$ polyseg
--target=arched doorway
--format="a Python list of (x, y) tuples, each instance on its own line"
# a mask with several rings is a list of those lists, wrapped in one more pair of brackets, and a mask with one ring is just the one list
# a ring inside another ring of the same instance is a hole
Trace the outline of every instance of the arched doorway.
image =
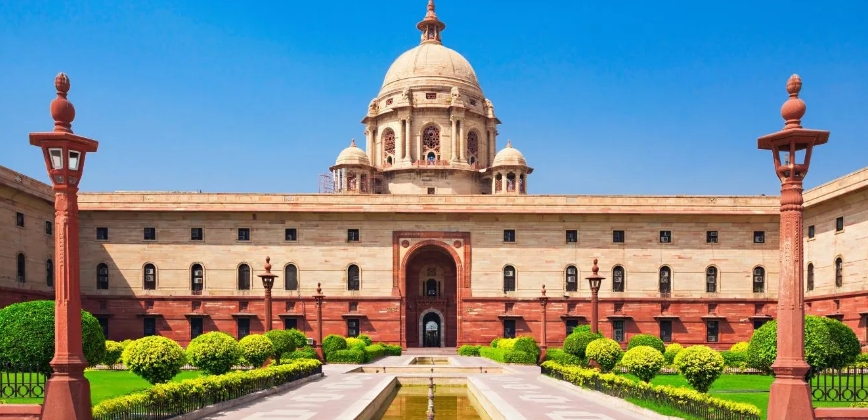
[(405, 274), (404, 292), (406, 299), (405, 336), (407, 347), (455, 347), (457, 342), (457, 317), (458, 275), (455, 257), (442, 246), (427, 244), (411, 251), (404, 266)]
[(425, 313), (422, 318), (421, 326), (422, 336), (422, 347), (442, 347), (443, 345), (442, 327), (443, 327), (440, 315), (434, 310), (430, 310), (430, 312)]

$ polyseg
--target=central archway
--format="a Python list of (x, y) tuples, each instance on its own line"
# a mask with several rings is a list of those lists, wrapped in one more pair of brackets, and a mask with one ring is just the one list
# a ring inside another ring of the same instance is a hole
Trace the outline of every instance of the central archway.
[[(438, 243), (429, 242), (418, 247), (408, 254), (403, 266), (404, 274), (404, 294), (406, 299), (405, 336), (407, 347), (455, 347), (458, 339), (458, 265), (455, 256), (446, 248)], [(432, 327), (431, 333), (426, 329)]]

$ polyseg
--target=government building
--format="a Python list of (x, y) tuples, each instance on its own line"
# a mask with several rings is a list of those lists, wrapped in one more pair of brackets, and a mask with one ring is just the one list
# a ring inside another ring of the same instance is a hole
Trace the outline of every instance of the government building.
[[(548, 346), (559, 346), (573, 326), (589, 323), (591, 310), (588, 280), (595, 258), (604, 277), (599, 304), (601, 333), (623, 343), (639, 332), (657, 335), (665, 341), (722, 348), (749, 339), (754, 329), (775, 317), (779, 267), (779, 196), (644, 196), (532, 195), (533, 170), (515, 144), (498, 138), (499, 119), (468, 60), (442, 43), (443, 24), (431, 4), (419, 25), (421, 43), (398, 57), (390, 66), (377, 96), (362, 108), (365, 139), (342, 150), (330, 170), (327, 191), (316, 194), (256, 194), (150, 192), (80, 193), (81, 286), (84, 307), (99, 319), (109, 340), (123, 340), (158, 334), (185, 344), (201, 333), (218, 330), (239, 337), (273, 328), (298, 328), (314, 339), (318, 328), (314, 295), (321, 286), (323, 334), (368, 335), (374, 340), (414, 347), (446, 347), (487, 343), (499, 336), (530, 335), (540, 340), (545, 325)], [(868, 314), (868, 167), (805, 192), (804, 269), (807, 313), (838, 318), (852, 327), (864, 343), (868, 338), (864, 315)], [(0, 166), (0, 306), (27, 300), (54, 298), (54, 196), (50, 186)], [(270, 319), (265, 319), (264, 290), (259, 278), (268, 255), (277, 275)], [(549, 300), (544, 313), (539, 299), (544, 293)]]

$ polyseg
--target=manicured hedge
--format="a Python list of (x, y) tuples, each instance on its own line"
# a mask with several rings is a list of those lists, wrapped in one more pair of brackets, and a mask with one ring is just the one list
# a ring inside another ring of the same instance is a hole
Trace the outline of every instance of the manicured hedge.
[(575, 331), (565, 338), (563, 346), (563, 350), (580, 358), (585, 359), (586, 357), (586, 349), (589, 343), (600, 338), (603, 338), (603, 335), (598, 333), (592, 333), (589, 328), (577, 328), (573, 330)]
[(350, 364), (364, 364), (366, 361), (366, 354), (363, 350), (356, 348), (337, 350), (325, 354), (327, 363)]
[(304, 346), (306, 347), (299, 348), (294, 351), (287, 353), (283, 354), (281, 361), (281, 363), (285, 363), (290, 362), (294, 360), (301, 359), (306, 359), (319, 360), (319, 357), (314, 348), (310, 346)]
[(638, 334), (633, 336), (630, 340), (628, 344), (627, 350), (640, 346), (649, 346), (655, 349), (662, 354), (666, 352), (665, 344), (663, 342), (660, 338), (653, 335), (647, 334)]
[(102, 362), (104, 364), (110, 367), (121, 363), (121, 357), (123, 352), (125, 348), (124, 344), (115, 341), (109, 340), (105, 340), (106, 348)]
[(480, 356), (485, 357), (498, 362), (505, 363), (509, 363), (535, 365), (538, 359), (538, 356), (519, 350), (488, 347), (480, 347)]
[(291, 363), (246, 371), (238, 371), (220, 375), (205, 376), (198, 378), (160, 384), (141, 392), (105, 400), (93, 407), (93, 419), (98, 420), (131, 419), (142, 413), (166, 416), (161, 418), (180, 415), (214, 404), (226, 401), (316, 374), (321, 373), (321, 362), (314, 360), (298, 360)]
[(458, 350), (458, 354), (462, 356), (479, 356), (480, 346), (470, 345), (462, 345)]
[(672, 365), (677, 354), (685, 348), (679, 343), (671, 343), (673, 344), (666, 345), (664, 353), (663, 353), (666, 365)]
[(297, 330), (271, 330), (263, 334), (271, 341), (273, 348), (273, 355), (278, 364), (285, 354), (293, 352), (296, 348), (296, 335), (291, 331), (299, 331)]
[(545, 361), (553, 361), (558, 363), (562, 365), (577, 366), (586, 366), (586, 361), (572, 354), (566, 352), (561, 348), (550, 348), (546, 350)]
[(402, 347), (399, 345), (394, 345), (383, 343), (378, 343), (383, 347), (385, 351), (385, 355), (392, 356), (401, 356), (402, 354)]
[(382, 357), (386, 354), (385, 349), (382, 345), (378, 344), (370, 345), (365, 347), (363, 351), (365, 352), (366, 356), (366, 363)]
[[(858, 341), (850, 328), (839, 321), (830, 318), (807, 315), (805, 319), (805, 360), (811, 367), (813, 372), (818, 372), (828, 368), (841, 368), (853, 362), (859, 353)], [(768, 322), (755, 331), (751, 338), (747, 353), (747, 363), (749, 367), (771, 374), (771, 365), (776, 358), (777, 344), (777, 321), (773, 320)]]
[(325, 356), (328, 361), (328, 354), (336, 351), (343, 350), (347, 349), (347, 342), (345, 338), (341, 336), (335, 334), (331, 334), (324, 338), (322, 342), (322, 349)]

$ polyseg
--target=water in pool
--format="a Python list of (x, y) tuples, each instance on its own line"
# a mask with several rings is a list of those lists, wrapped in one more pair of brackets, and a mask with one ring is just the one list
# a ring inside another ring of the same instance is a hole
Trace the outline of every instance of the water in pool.
[[(435, 412), (437, 420), (490, 420), (489, 416), (481, 416), (477, 410), (478, 404), (473, 396), (469, 395), (466, 386), (436, 386), (435, 391)], [(380, 420), (425, 420), (428, 402), (427, 394), (428, 386), (400, 386), (394, 393), (394, 397), (381, 417), (375, 417)]]

